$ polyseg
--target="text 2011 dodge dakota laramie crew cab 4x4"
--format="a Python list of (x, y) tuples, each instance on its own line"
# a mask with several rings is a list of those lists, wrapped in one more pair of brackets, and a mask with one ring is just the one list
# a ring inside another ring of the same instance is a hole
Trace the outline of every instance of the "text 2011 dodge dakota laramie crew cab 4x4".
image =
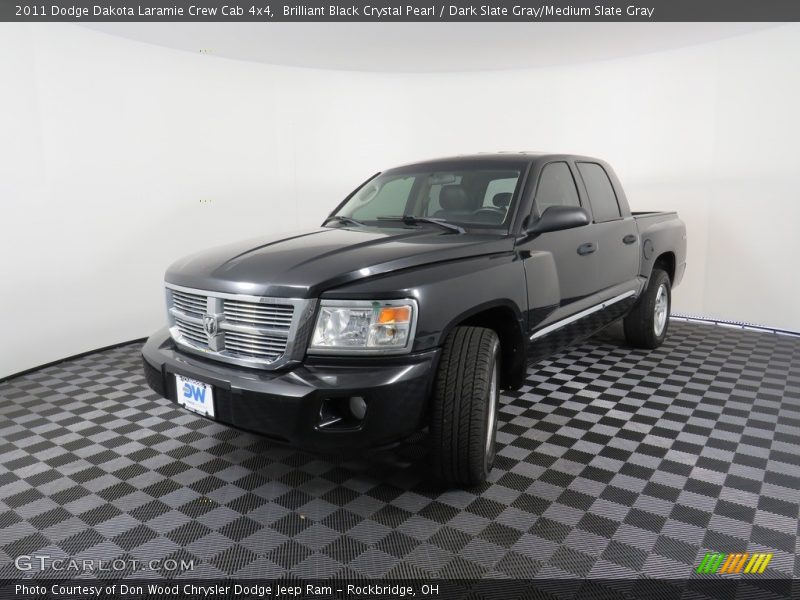
[(672, 288), (680, 282), (685, 268), (686, 229), (675, 213), (631, 213), (617, 177), (605, 161), (581, 156), (519, 153), (450, 158), (397, 167), (375, 175), (346, 198), (318, 229), (287, 236), (251, 240), (192, 255), (173, 264), (165, 274), (168, 326), (151, 337), (142, 349), (147, 383), (160, 394), (210, 418), (312, 450), (386, 446), (428, 426), (435, 474), (442, 480), (463, 486), (483, 482), (493, 465), (500, 389), (522, 386), (527, 365), (624, 317), (625, 338), (634, 346), (654, 349), (666, 338)]

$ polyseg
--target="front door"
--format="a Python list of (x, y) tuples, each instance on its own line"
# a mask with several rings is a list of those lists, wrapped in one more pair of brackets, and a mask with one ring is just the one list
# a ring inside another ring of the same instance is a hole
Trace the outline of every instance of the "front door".
[[(584, 334), (581, 313), (594, 302), (599, 285), (598, 241), (593, 225), (571, 229), (545, 233), (518, 245), (518, 250), (524, 258), (529, 308), (528, 316), (529, 358), (535, 360), (571, 343)], [(540, 171), (530, 219), (535, 220), (550, 206), (582, 206), (575, 180), (575, 174), (567, 162), (557, 161), (546, 164)], [(558, 282), (557, 290), (552, 284), (553, 280)]]

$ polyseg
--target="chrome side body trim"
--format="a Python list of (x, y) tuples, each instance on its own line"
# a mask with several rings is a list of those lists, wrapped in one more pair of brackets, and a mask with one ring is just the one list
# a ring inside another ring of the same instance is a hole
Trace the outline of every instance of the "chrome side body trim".
[(630, 290), (607, 300), (601, 303), (588, 308), (538, 330), (530, 336), (530, 341), (535, 340), (574, 322), (614, 304), (631, 296), (635, 295), (636, 291)]

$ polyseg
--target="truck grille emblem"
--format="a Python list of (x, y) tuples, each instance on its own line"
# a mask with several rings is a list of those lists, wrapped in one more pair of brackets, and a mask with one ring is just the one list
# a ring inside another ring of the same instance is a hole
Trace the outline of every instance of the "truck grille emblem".
[(217, 333), (218, 325), (217, 316), (207, 314), (203, 316), (203, 326), (204, 330), (209, 337), (213, 337)]

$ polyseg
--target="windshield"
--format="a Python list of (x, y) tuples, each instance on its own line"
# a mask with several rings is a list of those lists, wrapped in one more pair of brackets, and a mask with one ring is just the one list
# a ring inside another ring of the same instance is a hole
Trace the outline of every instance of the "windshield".
[(508, 228), (513, 213), (512, 206), (520, 174), (519, 170), (495, 168), (463, 168), (458, 170), (439, 170), (392, 171), (382, 174), (366, 183), (336, 212), (335, 216), (348, 217), (369, 225), (391, 226), (403, 217), (434, 218), (471, 228)]

